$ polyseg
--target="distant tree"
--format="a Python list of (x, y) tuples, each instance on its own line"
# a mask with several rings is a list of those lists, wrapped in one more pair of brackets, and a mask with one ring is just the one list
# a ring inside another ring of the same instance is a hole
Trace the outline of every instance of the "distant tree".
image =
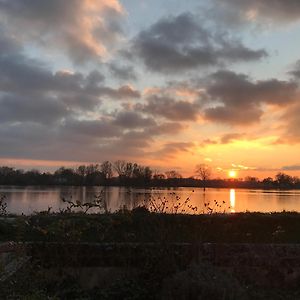
[(102, 173), (105, 179), (105, 180), (110, 179), (112, 178), (113, 174), (113, 167), (111, 163), (112, 162), (107, 161), (103, 162), (100, 166), (100, 170)]
[(279, 187), (284, 188), (288, 188), (292, 186), (293, 184), (293, 177), (282, 172), (278, 172), (280, 173), (276, 174), (275, 178), (277, 183), (278, 183)]
[(76, 173), (82, 177), (85, 177), (86, 175), (86, 167), (85, 165), (81, 165), (76, 169)]
[(118, 160), (114, 162), (113, 167), (117, 174), (118, 174), (119, 178), (125, 175), (126, 167), (126, 162), (123, 160)]
[(77, 173), (80, 178), (81, 185), (82, 183), (84, 186), (87, 173), (86, 166), (84, 165), (80, 165), (76, 170), (76, 175)]
[(168, 179), (178, 179), (182, 178), (182, 175), (178, 172), (174, 170), (169, 170), (171, 171), (166, 171), (165, 174)]
[(100, 165), (98, 164), (91, 164), (86, 167), (86, 174), (85, 183), (88, 185), (100, 185), (102, 184), (104, 180), (104, 176), (100, 170)]
[(196, 175), (202, 182), (203, 188), (205, 192), (207, 180), (210, 179), (212, 172), (210, 167), (205, 164), (199, 164), (198, 166), (197, 164), (195, 171)]
[(153, 179), (160, 180), (162, 180), (166, 178), (166, 176), (162, 173), (156, 173), (153, 175)]
[(133, 176), (135, 172), (138, 177), (138, 169), (137, 171), (138, 165), (130, 162), (127, 162), (125, 166), (124, 172), (124, 176), (126, 179), (134, 177)]
[(72, 185), (77, 183), (76, 180), (76, 175), (77, 175), (73, 169), (71, 168), (60, 167), (59, 169), (55, 171), (54, 175), (57, 183), (64, 184)]
[(154, 170), (153, 172), (153, 176), (152, 174), (153, 179), (158, 180), (164, 179), (166, 178), (165, 174), (161, 173), (157, 170)]
[(293, 182), (293, 183), (295, 187), (299, 187), (300, 185), (300, 178), (296, 176), (295, 176), (292, 178)]
[(153, 172), (149, 166), (146, 166), (144, 169), (144, 173), (145, 181), (147, 182), (151, 182), (149, 181), (153, 178), (152, 177)]
[(246, 176), (248, 177), (245, 177), (245, 181), (256, 183), (260, 181), (259, 180), (257, 177), (250, 176)]
[(268, 178), (264, 178), (262, 182), (266, 184), (269, 184), (273, 183), (273, 179), (270, 177), (266, 177)]
[(270, 177), (266, 177), (268, 178), (264, 178), (262, 181), (263, 185), (267, 187), (272, 187), (274, 184), (274, 182), (272, 178)]
[(86, 175), (91, 175), (100, 171), (100, 168), (99, 164), (91, 164), (87, 166), (86, 167)]

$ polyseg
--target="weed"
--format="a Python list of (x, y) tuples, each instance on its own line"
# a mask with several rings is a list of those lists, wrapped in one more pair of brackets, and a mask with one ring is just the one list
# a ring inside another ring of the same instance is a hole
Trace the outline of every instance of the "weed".
[(0, 216), (6, 216), (7, 214), (7, 209), (6, 196), (4, 195), (0, 195)]
[(108, 213), (108, 210), (106, 202), (104, 196), (104, 191), (102, 190), (99, 195), (94, 195), (94, 201), (87, 202), (83, 202), (79, 200), (73, 201), (71, 196), (70, 199), (62, 198), (62, 201), (68, 205), (65, 209), (60, 209), (60, 213), (64, 213), (83, 212), (84, 214), (88, 213), (88, 211), (92, 209), (94, 210), (93, 212), (95, 213), (95, 209), (97, 213)]

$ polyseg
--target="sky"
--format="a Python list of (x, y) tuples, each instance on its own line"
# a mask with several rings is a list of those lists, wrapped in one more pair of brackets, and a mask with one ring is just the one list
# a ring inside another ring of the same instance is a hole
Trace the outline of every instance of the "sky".
[(53, 170), (63, 165), (73, 167), (86, 163), (122, 160), (138, 162), (159, 171), (174, 169), (186, 176), (193, 176), (197, 164), (206, 164), (212, 168), (214, 177), (225, 178), (230, 170), (236, 170), (238, 177), (253, 176), (261, 178), (284, 172), (293, 175), (300, 175), (300, 38), (300, 0), (128, 0), (0, 0), (0, 164), (29, 169)]

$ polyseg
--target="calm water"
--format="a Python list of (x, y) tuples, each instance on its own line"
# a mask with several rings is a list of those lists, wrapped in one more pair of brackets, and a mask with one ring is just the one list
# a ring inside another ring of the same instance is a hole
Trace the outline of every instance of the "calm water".
[[(197, 212), (207, 212), (207, 206), (211, 207), (215, 211), (240, 212), (251, 211), (268, 212), (292, 211), (296, 211), (300, 212), (300, 190), (285, 191), (269, 190), (265, 191), (261, 190), (235, 189), (207, 189), (205, 193), (199, 188), (194, 189), (190, 188), (162, 189), (138, 189), (119, 187), (109, 187), (105, 188), (97, 187), (32, 187), (0, 186), (0, 194), (5, 194), (9, 213), (26, 214), (30, 214), (36, 211), (47, 210), (50, 206), (54, 212), (66, 206), (61, 199), (63, 198), (77, 200), (84, 202), (91, 201), (103, 191), (103, 195), (106, 204), (109, 211), (113, 212), (125, 206), (129, 209), (142, 205), (150, 205), (149, 200), (150, 195), (157, 205), (161, 204), (165, 197), (169, 202), (165, 204), (169, 211), (174, 211), (178, 203), (183, 204), (186, 198), (190, 198), (190, 200), (183, 209), (187, 212), (194, 213), (187, 205), (197, 207)], [(215, 205), (215, 200), (217, 201), (219, 206)], [(180, 196), (180, 200), (175, 198)]]

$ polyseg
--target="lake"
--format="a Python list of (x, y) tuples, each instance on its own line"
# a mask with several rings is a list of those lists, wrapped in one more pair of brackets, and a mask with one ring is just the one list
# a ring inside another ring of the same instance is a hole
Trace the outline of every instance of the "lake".
[(153, 208), (161, 206), (165, 201), (163, 211), (174, 212), (192, 213), (215, 212), (243, 212), (247, 211), (252, 212), (269, 212), (294, 211), (300, 212), (300, 190), (294, 190), (283, 191), (273, 190), (228, 189), (222, 189), (208, 188), (205, 192), (200, 188), (176, 188), (164, 189), (160, 188), (148, 189), (117, 187), (45, 187), (27, 186), (29, 187), (6, 186), (0, 186), (0, 195), (5, 195), (5, 200), (8, 206), (7, 211), (11, 213), (19, 214), (23, 213), (27, 215), (37, 211), (47, 210), (50, 206), (53, 212), (61, 209), (66, 208), (67, 204), (62, 201), (62, 198), (73, 201), (90, 202), (94, 200), (96, 196), (101, 196), (105, 202), (107, 209), (112, 212), (124, 207), (131, 209), (140, 205), (145, 205)]

